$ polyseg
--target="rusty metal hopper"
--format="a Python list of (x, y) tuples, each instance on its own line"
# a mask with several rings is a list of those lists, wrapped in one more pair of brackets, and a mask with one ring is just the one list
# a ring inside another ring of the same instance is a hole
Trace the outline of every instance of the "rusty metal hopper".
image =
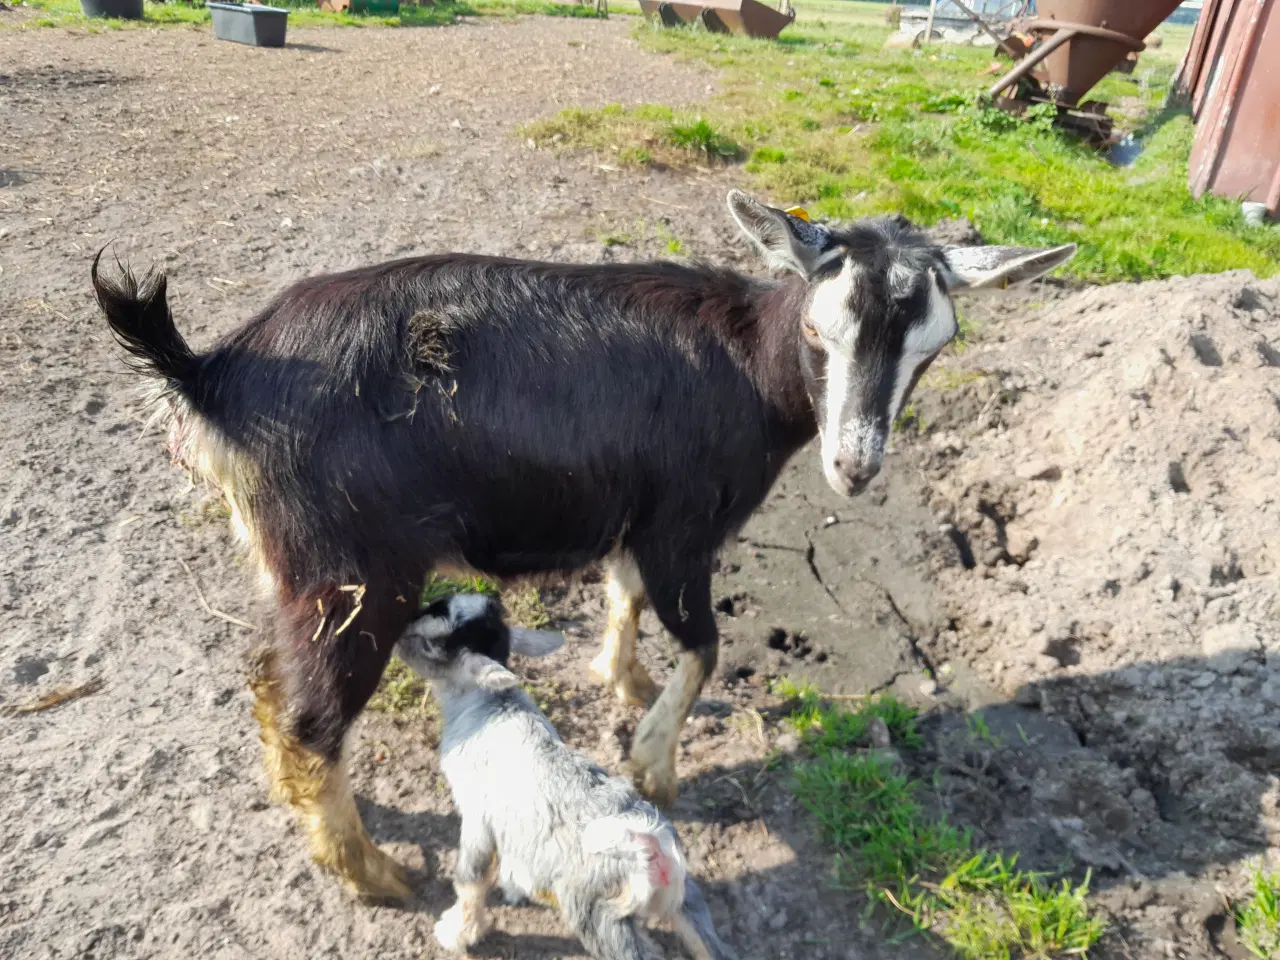
[(782, 29), (794, 21), (795, 13), (785, 14), (755, 0), (698, 0), (694, 2), (667, 2), (663, 0), (639, 0), (643, 13), (649, 18), (658, 17), (665, 26), (676, 26), (701, 21), (704, 27), (712, 32), (729, 33), (762, 38), (776, 38)]
[(1081, 105), (1080, 100), (1105, 76), (1145, 47), (1145, 40), (1179, 5), (1179, 0), (1038, 0), (1038, 17), (1019, 26), (1033, 40), (1023, 58), (987, 92), (1003, 108), (1019, 111), (1031, 102), (1055, 103), (1060, 109), (1059, 121), (1098, 141), (1110, 138), (1111, 124), (1105, 116), (1106, 104), (1092, 102)]
[(1039, 18), (1028, 25), (1030, 31), (1043, 38), (1046, 43), (1068, 31), (1073, 34), (1042, 60), (1049, 87), (1055, 91), (1060, 102), (1075, 103), (1132, 52), (1144, 50), (1146, 38), (1179, 6), (1179, 0), (1039, 0), (1037, 7)]

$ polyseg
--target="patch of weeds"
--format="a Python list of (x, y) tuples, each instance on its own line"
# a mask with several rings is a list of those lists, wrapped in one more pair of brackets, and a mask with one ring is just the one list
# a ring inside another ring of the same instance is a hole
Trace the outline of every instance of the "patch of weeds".
[(927, 429), (927, 425), (917, 410), (914, 403), (909, 403), (899, 414), (895, 420), (892, 428), (894, 432), (901, 433), (914, 430), (918, 433), (924, 433)]
[(429, 685), (398, 657), (393, 655), (376, 690), (368, 704), (369, 709), (387, 713), (399, 717), (408, 717), (414, 715), (427, 715), (435, 711), (428, 695)]
[(1260, 863), (1250, 868), (1250, 879), (1251, 893), (1243, 903), (1237, 905), (1234, 911), (1238, 940), (1248, 951), (1262, 960), (1270, 960), (1280, 955), (1280, 871), (1268, 874)]
[(671, 231), (665, 224), (659, 223), (655, 228), (655, 234), (658, 240), (665, 245), (667, 252), (675, 257), (679, 255), (684, 251), (683, 242), (677, 237)]
[(951, 367), (941, 366), (934, 366), (921, 378), (920, 387), (939, 393), (947, 393), (958, 389), (970, 383), (978, 382), (990, 376), (987, 372), (972, 370), (958, 370)]
[(545, 679), (521, 682), (521, 687), (534, 701), (539, 709), (558, 730), (566, 726), (570, 716), (567, 708), (571, 697), (570, 693), (553, 680)]
[(785, 151), (775, 147), (759, 147), (753, 151), (747, 165), (748, 172), (756, 172), (764, 164), (779, 164), (787, 162), (787, 155)]
[(986, 720), (980, 712), (966, 715), (966, 729), (971, 740), (975, 742), (984, 743), (999, 749), (1003, 747), (1003, 740), (992, 733)]
[(541, 629), (549, 624), (550, 620), (537, 588), (532, 586), (521, 586), (504, 591), (502, 595), (502, 600), (509, 619), (513, 622), (530, 629)]
[(485, 577), (477, 575), (459, 579), (432, 574), (424, 586), (421, 598), (421, 605), (426, 606), (440, 599), (457, 594), (481, 594), (496, 596), (500, 593), (499, 585)]
[(884, 722), (893, 741), (909, 749), (915, 749), (923, 745), (923, 740), (917, 729), (917, 711), (892, 697), (880, 696), (868, 697), (857, 710), (849, 711), (832, 707), (813, 686), (796, 684), (784, 679), (774, 685), (778, 695), (798, 701), (787, 721), (813, 750), (850, 750), (862, 741), (872, 720), (877, 717)]
[(473, 15), (504, 16), (537, 15), (558, 17), (602, 19), (606, 17), (596, 12), (594, 4), (582, 3), (560, 3), (549, 0), (467, 0), (465, 5)]
[(654, 156), (647, 148), (631, 146), (620, 150), (617, 156), (620, 165), (632, 167), (644, 167), (654, 164)]
[(1104, 932), (1103, 920), (1089, 917), (1087, 901), (1088, 881), (1074, 887), (1065, 879), (1057, 885), (1047, 883), (1043, 875), (1016, 869), (1016, 859), (982, 852), (953, 868), (931, 893), (917, 898), (913, 919), (917, 926), (933, 929), (964, 957), (974, 960), (1004, 960), (1011, 957), (1050, 960), (1064, 956), (1084, 956)]
[(811, 687), (793, 688), (797, 702), (791, 717), (809, 757), (795, 767), (793, 788), (797, 798), (817, 820), (825, 840), (834, 848), (837, 880), (868, 892), (869, 908), (885, 904), (907, 918), (915, 930), (931, 932), (969, 960), (1047, 960), (1065, 955), (1084, 956), (1103, 934), (1103, 921), (1088, 914), (1088, 877), (1078, 886), (1019, 869), (1015, 858), (974, 848), (970, 832), (928, 815), (917, 796), (919, 781), (910, 778), (899, 763), (879, 752), (853, 750), (873, 717), (884, 719), (896, 747), (908, 750), (921, 743), (914, 710), (889, 697), (868, 699), (852, 711), (829, 705)]
[(738, 158), (742, 153), (741, 147), (734, 141), (717, 130), (708, 121), (699, 116), (688, 122), (672, 121), (664, 136), (672, 145), (695, 153), (699, 153), (712, 160), (730, 160)]

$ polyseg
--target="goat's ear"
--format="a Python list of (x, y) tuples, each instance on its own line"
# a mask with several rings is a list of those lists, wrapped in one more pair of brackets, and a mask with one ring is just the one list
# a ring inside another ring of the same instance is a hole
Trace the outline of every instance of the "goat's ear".
[(557, 631), (535, 630), (518, 627), (510, 627), (510, 648), (512, 652), (528, 657), (540, 657), (548, 655), (559, 649), (565, 642), (565, 636)]
[(950, 293), (956, 293), (1005, 288), (1036, 279), (1072, 259), (1077, 250), (1077, 244), (1069, 243), (1055, 248), (1045, 249), (1000, 246), (944, 247), (943, 251), (949, 269), (943, 275)]
[(740, 191), (734, 190), (728, 194), (728, 205), (732, 216), (740, 228), (754, 243), (771, 267), (793, 271), (807, 278), (812, 275), (819, 263), (836, 248), (829, 231), (785, 212), (759, 203)]
[(520, 682), (518, 677), (501, 664), (483, 655), (468, 652), (463, 654), (459, 668), (468, 682), (479, 688), (494, 692), (504, 691), (519, 686)]

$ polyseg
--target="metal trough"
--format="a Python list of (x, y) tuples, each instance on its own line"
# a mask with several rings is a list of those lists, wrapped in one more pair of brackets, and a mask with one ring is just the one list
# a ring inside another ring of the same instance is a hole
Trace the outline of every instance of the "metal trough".
[(671, 2), (667, 0), (639, 0), (643, 12), (649, 19), (658, 18), (664, 26), (690, 25), (699, 22), (711, 32), (730, 33), (761, 38), (776, 38), (783, 29), (794, 21), (796, 12), (783, 13), (755, 0), (698, 0), (694, 2)]
[(1037, 0), (1038, 18), (1021, 25), (1021, 31), (1033, 39), (1025, 56), (988, 91), (998, 104), (1017, 112), (1030, 103), (1045, 102), (1058, 104), (1063, 122), (1094, 138), (1104, 140), (1110, 136), (1110, 121), (1105, 116), (1105, 103), (1081, 103), (1082, 98), (1106, 75), (1145, 47), (1145, 40), (1179, 5), (1179, 0)]

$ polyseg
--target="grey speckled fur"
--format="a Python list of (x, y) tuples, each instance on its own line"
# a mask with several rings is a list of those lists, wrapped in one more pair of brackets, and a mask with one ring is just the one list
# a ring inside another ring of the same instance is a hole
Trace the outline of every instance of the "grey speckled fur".
[[(565, 744), (510, 671), (486, 652), (505, 658), (507, 648), (528, 656), (548, 653), (563, 641), (556, 635), (507, 628), (495, 614), (496, 602), (483, 598), (455, 597), (434, 606), (408, 628), (397, 649), (403, 660), (432, 684), (442, 712), (441, 766), (463, 820), (454, 880), (460, 901), (436, 928), (446, 946), (467, 946), (484, 933), (483, 891), (497, 881), (510, 902), (526, 898), (557, 903), (562, 915), (596, 960), (655, 960), (663, 955), (644, 930), (644, 921), (669, 921), (696, 960), (733, 960), (735, 954), (719, 940), (702, 894), (686, 875), (685, 861), (673, 826), (625, 780), (615, 778)], [(464, 914), (468, 933), (450, 943)], [(470, 893), (475, 916), (463, 905)], [(510, 641), (492, 635), (507, 630)]]

